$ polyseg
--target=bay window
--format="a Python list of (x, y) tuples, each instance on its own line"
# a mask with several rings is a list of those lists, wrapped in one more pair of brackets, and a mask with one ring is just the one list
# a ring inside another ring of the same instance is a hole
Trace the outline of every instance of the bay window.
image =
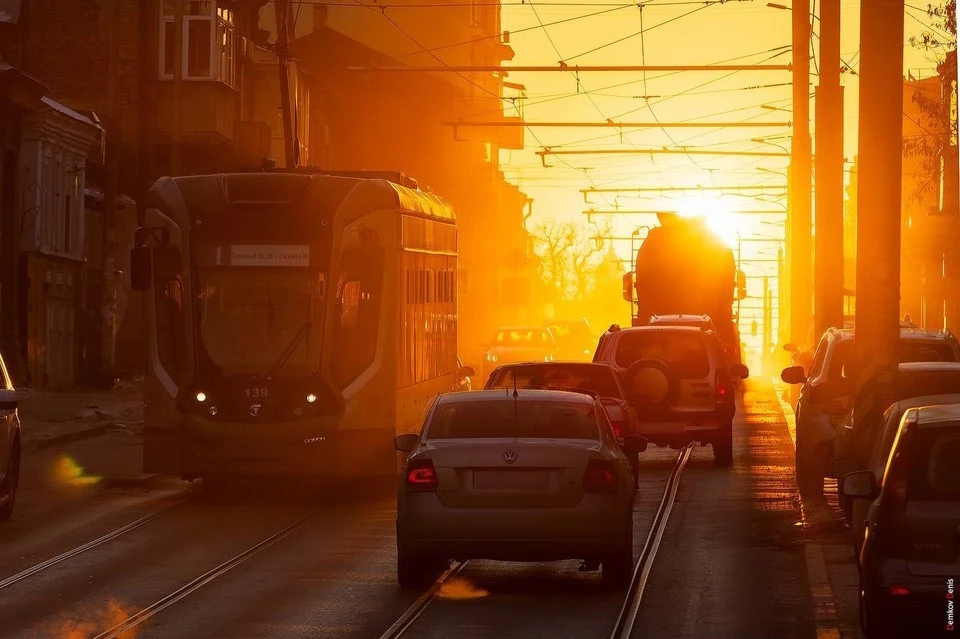
[[(185, 80), (216, 80), (233, 87), (237, 86), (236, 52), (237, 41), (234, 10), (218, 7), (216, 0), (181, 0), (183, 4), (182, 49), (181, 77)], [(175, 50), (176, 37), (175, 30), (175, 0), (159, 0), (161, 4), (160, 45), (160, 79), (172, 80), (174, 76)]]

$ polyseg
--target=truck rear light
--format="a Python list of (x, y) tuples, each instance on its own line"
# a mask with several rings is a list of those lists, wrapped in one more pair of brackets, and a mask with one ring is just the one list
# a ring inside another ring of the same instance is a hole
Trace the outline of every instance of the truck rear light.
[(431, 460), (418, 460), (409, 463), (407, 471), (405, 483), (409, 492), (434, 492), (437, 488), (438, 480), (436, 471)]
[(587, 492), (616, 492), (617, 488), (617, 483), (615, 470), (612, 463), (604, 460), (590, 460), (584, 474), (583, 483), (584, 490)]

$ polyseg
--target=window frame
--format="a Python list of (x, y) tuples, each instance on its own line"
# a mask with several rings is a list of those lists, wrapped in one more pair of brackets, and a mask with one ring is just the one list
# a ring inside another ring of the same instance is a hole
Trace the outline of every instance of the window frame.
[[(235, 89), (239, 87), (238, 76), (238, 36), (233, 17), (233, 11), (218, 5), (217, 0), (209, 0), (210, 12), (199, 15), (183, 15), (181, 42), (182, 46), (181, 65), (181, 80), (189, 82), (219, 82)], [(189, 38), (190, 28), (193, 22), (208, 22), (210, 27), (210, 35), (208, 43), (209, 71), (208, 75), (190, 75), (189, 70), (190, 54), (191, 50)], [(158, 78), (162, 81), (172, 81), (174, 77), (173, 69), (168, 73), (166, 68), (167, 40), (167, 25), (174, 22), (175, 16), (164, 13), (164, 0), (158, 0), (160, 8), (158, 43)], [(222, 47), (220, 42), (225, 37), (227, 41)]]

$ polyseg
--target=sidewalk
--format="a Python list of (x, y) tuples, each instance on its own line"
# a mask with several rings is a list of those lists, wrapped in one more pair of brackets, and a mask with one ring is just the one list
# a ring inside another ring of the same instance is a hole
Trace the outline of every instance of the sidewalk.
[(20, 391), (19, 415), (22, 426), (22, 439), (25, 453), (32, 453), (73, 442), (102, 435), (109, 430), (121, 430), (139, 436), (142, 426), (143, 415), (142, 392), (139, 385), (125, 385), (111, 391), (86, 390), (52, 391), (34, 391), (27, 389)]

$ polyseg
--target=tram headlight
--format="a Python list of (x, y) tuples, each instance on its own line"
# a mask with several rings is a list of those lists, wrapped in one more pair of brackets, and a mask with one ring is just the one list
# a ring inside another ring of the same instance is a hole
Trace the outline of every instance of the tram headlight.
[(318, 398), (316, 394), (312, 392), (311, 392), (306, 395), (306, 399), (307, 403), (312, 404), (316, 402)]
[(196, 393), (195, 398), (197, 402), (202, 403), (206, 401), (207, 397), (206, 393), (200, 391)]
[(216, 406), (211, 406), (208, 410), (209, 415), (211, 416), (215, 416), (218, 414), (218, 410)]

